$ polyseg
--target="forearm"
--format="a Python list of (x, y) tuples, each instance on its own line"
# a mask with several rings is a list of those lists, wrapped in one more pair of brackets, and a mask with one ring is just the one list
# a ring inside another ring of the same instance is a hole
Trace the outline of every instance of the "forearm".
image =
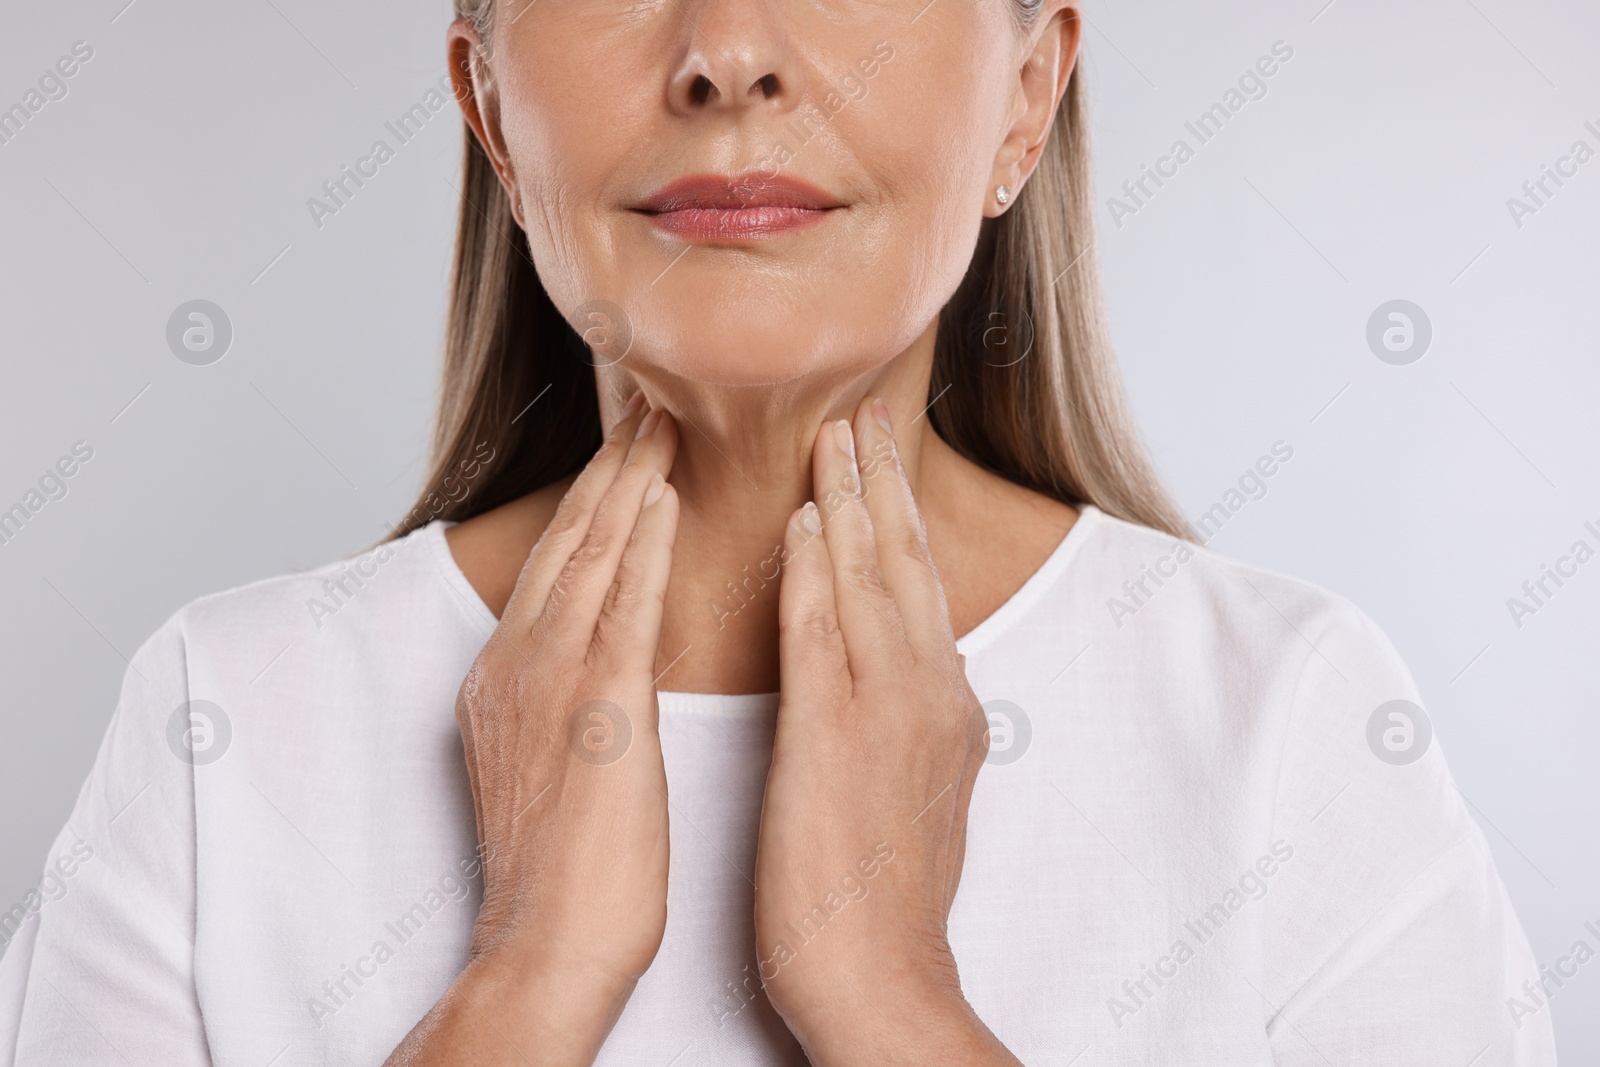
[(982, 1067), (1019, 1067), (1020, 1063), (988, 1028), (959, 993), (940, 989), (888, 988), (880, 984), (865, 984), (844, 979), (825, 1003), (814, 1005), (805, 1018), (790, 1020), (790, 1025), (815, 1067), (926, 1067), (930, 1064), (961, 1064)]
[(626, 1002), (631, 988), (550, 971), (506, 956), (480, 956), (467, 967), (431, 1011), (418, 1023), (386, 1061), (387, 1067), (430, 1067), (468, 1063), (490, 1067), (505, 1065), (519, 1067), (586, 1067), (593, 1062)]

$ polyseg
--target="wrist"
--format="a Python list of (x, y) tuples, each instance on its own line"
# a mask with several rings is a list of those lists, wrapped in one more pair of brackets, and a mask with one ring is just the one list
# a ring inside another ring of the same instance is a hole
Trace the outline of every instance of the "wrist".
[(816, 1067), (851, 1067), (872, 1065), (922, 1067), (928, 1063), (999, 1064), (1013, 1065), (1017, 1062), (979, 1018), (958, 987), (941, 975), (923, 977), (905, 976), (889, 981), (840, 973), (836, 987), (827, 995), (808, 998), (802, 1008), (783, 1016)]
[(464, 1016), (482, 1024), (486, 1018), (494, 1020), (496, 1028), (515, 1049), (524, 1062), (541, 1065), (591, 1064), (625, 1006), (636, 981), (581, 963), (564, 964), (547, 956), (503, 946), (477, 953), (452, 987), (453, 998), (465, 1004)]

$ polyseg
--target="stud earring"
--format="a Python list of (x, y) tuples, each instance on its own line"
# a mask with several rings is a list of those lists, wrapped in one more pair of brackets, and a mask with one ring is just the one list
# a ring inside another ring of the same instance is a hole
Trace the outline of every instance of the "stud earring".
[(1006, 205), (1011, 201), (1012, 196), (1011, 191), (1008, 186), (1002, 184), (997, 187), (996, 194), (996, 198), (999, 204)]

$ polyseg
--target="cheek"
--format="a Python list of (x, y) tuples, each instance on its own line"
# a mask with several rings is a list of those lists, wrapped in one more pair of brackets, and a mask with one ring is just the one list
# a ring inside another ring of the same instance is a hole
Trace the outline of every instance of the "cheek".
[(508, 152), (523, 199), (527, 239), (543, 283), (557, 306), (569, 311), (591, 299), (616, 298), (607, 282), (605, 263), (616, 251), (607, 211), (624, 195), (621, 186), (636, 165), (638, 147), (650, 134), (656, 119), (645, 92), (617, 92), (616, 86), (657, 85), (660, 74), (641, 62), (640, 50), (599, 46), (609, 38), (588, 31), (584, 22), (549, 20), (506, 44), (497, 73), (501, 89), (502, 126)]
[[(825, 97), (885, 33), (861, 31), (827, 43), (827, 54), (809, 57), (818, 73), (808, 88), (809, 105), (828, 116), (810, 140), (800, 141), (798, 113), (762, 123), (741, 145), (725, 144), (663, 112), (661, 52), (631, 37), (589, 32), (553, 15), (501, 56), (503, 126), (525, 204), (530, 248), (548, 294), (569, 319), (588, 301), (604, 300), (625, 310), (632, 342), (627, 363), (640, 374), (657, 371), (705, 383), (751, 385), (866, 373), (906, 349), (925, 331), (960, 283), (977, 242), (1004, 100), (1004, 82), (980, 56), (1002, 54), (1009, 39), (979, 16), (923, 37), (900, 32), (891, 39), (895, 54), (870, 77), (854, 73), (866, 92)], [(794, 155), (782, 170), (841, 192), (852, 205), (838, 222), (823, 223), (814, 237), (747, 250), (686, 245), (657, 235), (621, 206), (657, 183), (696, 169), (751, 170), (785, 138)]]

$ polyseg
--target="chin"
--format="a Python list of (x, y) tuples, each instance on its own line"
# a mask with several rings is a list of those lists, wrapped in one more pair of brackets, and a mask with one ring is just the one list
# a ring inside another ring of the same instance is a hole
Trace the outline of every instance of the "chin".
[(836, 381), (866, 375), (905, 351), (928, 329), (949, 293), (888, 292), (881, 274), (873, 284), (840, 272), (820, 284), (749, 270), (733, 284), (721, 273), (689, 270), (681, 263), (676, 279), (670, 274), (655, 285), (626, 286), (618, 303), (625, 308), (633, 330), (632, 345), (622, 366), (645, 378), (657, 373), (685, 381), (717, 386), (773, 387), (811, 383), (823, 388)]
[(671, 321), (649, 324), (625, 366), (647, 378), (653, 371), (684, 381), (713, 386), (775, 387), (818, 376), (831, 376), (828, 371), (856, 361), (849, 354), (831, 350), (814, 327), (808, 328), (797, 322), (732, 311), (720, 317), (709, 314), (697, 320), (675, 316)]

